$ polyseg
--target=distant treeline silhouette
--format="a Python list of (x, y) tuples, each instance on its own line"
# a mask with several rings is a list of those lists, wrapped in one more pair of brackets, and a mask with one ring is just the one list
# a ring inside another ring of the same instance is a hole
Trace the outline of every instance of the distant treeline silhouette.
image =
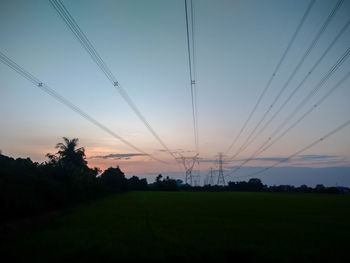
[(94, 199), (105, 196), (109, 194), (131, 190), (146, 190), (148, 187), (146, 179), (140, 179), (134, 176), (127, 180), (124, 174), (119, 168), (109, 168), (99, 175), (102, 172), (97, 168), (92, 169), (87, 166), (84, 148), (77, 148), (78, 143), (78, 139), (73, 139), (63, 138), (64, 143), (59, 143), (55, 146), (59, 151), (55, 154), (47, 154), (48, 161), (40, 164), (35, 162), (28, 158), (26, 159), (19, 158), (15, 159), (0, 154), (0, 199), (1, 205), (0, 222), (42, 213), (46, 211), (62, 208), (75, 203)]
[(292, 192), (315, 193), (342, 193), (349, 192), (348, 188), (316, 186), (314, 189), (305, 185), (298, 187), (288, 185), (272, 186), (264, 185), (260, 179), (253, 178), (246, 182), (229, 182), (227, 186), (212, 185), (194, 186), (183, 184), (182, 180), (176, 180), (159, 174), (154, 183), (148, 184), (146, 179), (140, 179), (135, 176), (127, 179), (119, 167), (110, 167), (103, 172), (97, 168), (90, 169), (87, 165), (84, 148), (77, 148), (78, 139), (69, 139), (64, 137), (63, 142), (56, 145), (58, 152), (54, 154), (47, 154), (48, 160), (41, 164), (34, 162), (29, 158), (25, 159), (20, 158), (16, 159), (0, 154), (0, 202), (1, 206), (0, 223), (18, 218), (41, 214), (47, 211), (63, 208), (79, 202), (91, 200), (115, 193), (133, 190), (170, 191), (209, 191), (213, 192), (228, 191), (271, 192)]
[(336, 194), (346, 194), (350, 193), (350, 189), (346, 187), (326, 187), (322, 184), (318, 184), (315, 188), (310, 187), (306, 185), (302, 185), (298, 187), (293, 186), (289, 185), (269, 186), (263, 184), (260, 179), (256, 178), (251, 178), (248, 182), (244, 181), (238, 182), (229, 182), (227, 186), (215, 185), (208, 185), (192, 187), (184, 185), (179, 187), (179, 189), (197, 191), (210, 191), (214, 192), (225, 191), (250, 192), (284, 192), (307, 193), (313, 193)]
[(322, 184), (318, 184), (315, 188), (309, 187), (306, 185), (302, 185), (298, 187), (293, 186), (289, 185), (269, 186), (263, 184), (261, 180), (257, 178), (252, 178), (247, 181), (235, 182), (229, 182), (228, 185), (223, 186), (221, 185), (215, 185), (193, 186), (187, 184), (183, 184), (183, 181), (178, 179), (177, 180), (167, 177), (162, 180), (162, 176), (160, 173), (153, 184), (149, 184), (149, 190), (178, 191), (196, 191), (219, 192), (226, 191), (249, 192), (284, 192), (307, 193), (314, 193), (337, 194), (343, 194), (350, 193), (350, 189), (346, 187), (326, 187)]

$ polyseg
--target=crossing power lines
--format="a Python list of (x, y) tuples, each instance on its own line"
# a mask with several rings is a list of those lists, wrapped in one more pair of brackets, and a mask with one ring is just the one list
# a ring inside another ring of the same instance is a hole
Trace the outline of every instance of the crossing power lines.
[[(266, 122), (262, 129), (259, 130), (251, 140), (251, 138), (271, 110), (274, 105), (280, 97), (305, 60), (317, 43), (320, 37), (324, 32), (344, 1), (339, 0), (338, 1), (323, 24), (310, 45), (280, 91), (275, 98), (273, 102), (245, 141), (232, 158), (233, 159), (250, 145), (266, 128), (281, 111), (305, 82), (338, 40), (348, 28), (350, 22), (349, 18), (333, 40), (319, 58), (313, 65), (302, 80), (283, 103), (281, 105), (271, 118)], [(299, 118), (279, 135), (276, 139), (272, 140), (293, 118), (319, 90), (327, 81), (339, 68), (349, 56), (350, 48), (349, 46), (341, 57), (337, 61), (321, 79), (313, 89), (304, 98), (296, 107), (292, 113), (286, 117), (284, 121), (274, 131), (266, 140), (250, 157), (243, 161), (228, 174), (225, 176), (231, 176), (242, 167), (266, 150), (279, 140), (304, 119), (326, 99), (349, 77), (350, 72), (347, 74), (330, 90)], [(252, 114), (251, 114), (246, 121), (236, 139), (238, 139), (250, 118)], [(229, 151), (237, 140), (235, 140), (228, 150)], [(252, 113), (256, 112), (254, 107)], [(313, 5), (310, 2), (309, 8)]]
[(146, 119), (129, 96), (125, 89), (121, 85), (117, 80), (115, 76), (98, 53), (92, 44), (64, 5), (61, 0), (50, 0), (50, 2), (61, 18), (67, 26), (75, 36), (82, 46), (101, 70), (114, 87), (119, 93), (129, 106), (150, 132), (153, 136), (162, 146), (166, 152), (172, 156), (176, 162), (176, 157), (174, 154), (164, 142), (156, 132), (151, 125)]
[(294, 157), (302, 153), (320, 143), (332, 136), (343, 129), (350, 125), (350, 120), (348, 120), (334, 129), (329, 132), (320, 138), (314, 141), (308, 145), (298, 151), (283, 159), (270, 166), (264, 168), (256, 172), (248, 174), (248, 175), (237, 177), (235, 178), (246, 178), (254, 176), (264, 172), (273, 168), (281, 164), (290, 160)]
[[(296, 22), (296, 26), (282, 54), (278, 58), (277, 64), (268, 75), (268, 80), (248, 117), (231, 144), (225, 153), (235, 149), (235, 153), (231, 159), (235, 159), (238, 155), (247, 149), (272, 123), (296, 94), (301, 91), (318, 67), (325, 59), (338, 41), (348, 29), (350, 24), (349, 18), (343, 27), (336, 28), (335, 36), (323, 52), (315, 55), (316, 59), (305, 72), (301, 71), (313, 55), (312, 51), (318, 47), (320, 40), (328, 30), (332, 21), (345, 0), (339, 0), (331, 4), (332, 9), (328, 11), (324, 19), (306, 47), (296, 61), (296, 65), (291, 65), (292, 69), (288, 74), (277, 93), (272, 95), (272, 103), (267, 105), (266, 110), (254, 125), (254, 129), (248, 133), (240, 147), (234, 148), (238, 143), (239, 138), (242, 138), (247, 128), (248, 123), (252, 121), (252, 116), (256, 114), (273, 82), (284, 66), (291, 50), (300, 34), (315, 4), (315, 0), (310, 0), (305, 6), (306, 8), (301, 15), (301, 20)], [(310, 92), (303, 95), (300, 101), (296, 102), (290, 114), (286, 114), (286, 118), (279, 122), (271, 134), (260, 146), (256, 148), (254, 153), (231, 172), (232, 174), (246, 164), (264, 152), (283, 137), (317, 108), (349, 77), (350, 72), (320, 99), (299, 116), (300, 112), (330, 80), (350, 55), (350, 46), (345, 51), (332, 66), (320, 79)], [(170, 150), (143, 115), (128, 95), (126, 91), (120, 84), (115, 76), (98, 53), (90, 41), (63, 4), (61, 0), (49, 0), (57, 13), (77, 39), (87, 53), (100, 69), (105, 76), (151, 133), (154, 137), (175, 160), (179, 160), (177, 153)], [(189, 74), (195, 147), (195, 157), (188, 157), (194, 160), (190, 165), (192, 171), (199, 153), (197, 92), (196, 87), (197, 82), (195, 52), (194, 7), (193, 0), (184, 0), (185, 6), (186, 38)], [(138, 148), (113, 132), (42, 82), (1, 53), (0, 60), (14, 70), (30, 81), (36, 86), (92, 123), (134, 149), (156, 160), (161, 161)], [(301, 75), (301, 80), (286, 96), (282, 103), (278, 105), (284, 94), (299, 75)], [(181, 10), (181, 19), (183, 19), (183, 14)], [(333, 58), (328, 59), (329, 63)]]
[(199, 150), (199, 146), (198, 117), (198, 104), (197, 100), (196, 77), (196, 71), (195, 50), (195, 46), (194, 23), (194, 11), (193, 0), (190, 0), (190, 4), (185, 0), (185, 12), (186, 30), (187, 48), (188, 58), (189, 74), (191, 94), (192, 113), (193, 117), (193, 123), (195, 143), (195, 150), (198, 154)]
[(225, 154), (229, 154), (227, 153), (233, 148), (245, 129), (248, 123), (249, 122), (256, 111), (267, 91), (270, 87), (281, 66), (287, 55), (294, 42), (302, 27), (312, 8), (315, 2), (315, 0), (311, 0), (297, 27), (290, 40), (286, 48), (276, 66), (274, 69), (272, 74), (264, 88), (248, 117), (237, 135), (226, 151)]
[(284, 93), (294, 77), (301, 67), (309, 55), (316, 45), (320, 38), (323, 34), (330, 23), (341, 6), (344, 0), (338, 0), (319, 30), (297, 64), (290, 75), (285, 83), (277, 94), (268, 108), (253, 129), (249, 134), (241, 146), (231, 158), (233, 159), (246, 149), (253, 140), (250, 140), (255, 133), (266, 118), (282, 95)]
[(244, 148), (245, 149), (267, 128), (276, 117), (286, 106), (293, 97), (300, 89), (305, 83), (306, 81), (314, 71), (316, 68), (329, 52), (333, 47), (335, 44), (348, 28), (350, 24), (350, 19), (348, 19), (348, 20), (341, 29), (333, 40), (319, 58), (314, 64), (301, 81), (294, 89), (286, 99), (280, 106), (266, 123), (246, 145)]
[(52, 97), (59, 102), (75, 112), (85, 119), (113, 137), (119, 140), (128, 146), (137, 151), (155, 160), (163, 163), (167, 163), (142, 150), (111, 130), (101, 123), (82, 110), (60, 94), (27, 71), (1, 52), (0, 53), (0, 61), (34, 84), (37, 87)]
[(327, 98), (349, 77), (349, 73), (344, 77), (328, 92), (319, 100), (305, 113), (295, 122), (283, 132), (274, 140), (267, 147), (266, 145), (282, 130), (285, 125), (293, 119), (293, 118), (306, 104), (320, 89), (326, 82), (339, 68), (348, 58), (350, 55), (350, 48), (349, 46), (342, 55), (337, 61), (313, 88), (295, 108), (291, 114), (287, 116), (280, 126), (278, 126), (259, 148), (246, 160), (242, 162), (239, 166), (233, 169), (229, 174), (230, 176), (237, 171), (248, 162), (255, 158), (264, 151), (265, 151), (280, 139), (284, 136), (293, 128), (298, 124)]

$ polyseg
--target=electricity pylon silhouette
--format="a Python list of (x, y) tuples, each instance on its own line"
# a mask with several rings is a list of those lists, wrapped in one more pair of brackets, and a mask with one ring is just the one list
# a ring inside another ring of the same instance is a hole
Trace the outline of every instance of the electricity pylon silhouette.
[(185, 157), (180, 154), (182, 156), (175, 159), (182, 161), (182, 163), (185, 169), (185, 184), (188, 184), (193, 185), (194, 181), (197, 185), (197, 180), (193, 178), (192, 173), (192, 171), (196, 163), (200, 164), (199, 163), (199, 161), (198, 154), (197, 154), (193, 157)]
[(200, 184), (200, 175), (199, 174), (193, 175), (192, 173), (193, 182), (193, 186), (199, 186)]
[(225, 181), (223, 169), (223, 154), (221, 153), (219, 153), (219, 165), (218, 176), (217, 185), (225, 185)]
[(210, 173), (209, 181), (209, 185), (214, 185), (214, 179), (213, 172), (213, 168), (211, 168)]

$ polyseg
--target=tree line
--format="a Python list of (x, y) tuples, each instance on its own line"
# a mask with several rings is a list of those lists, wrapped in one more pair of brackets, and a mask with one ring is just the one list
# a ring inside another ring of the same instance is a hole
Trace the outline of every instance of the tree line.
[(260, 179), (253, 178), (248, 181), (236, 182), (230, 182), (225, 186), (214, 185), (194, 186), (183, 184), (182, 180), (176, 180), (159, 174), (154, 183), (148, 184), (147, 180), (136, 177), (126, 178), (124, 173), (118, 168), (111, 167), (102, 172), (97, 168), (88, 168), (84, 148), (78, 148), (78, 139), (69, 139), (64, 137), (63, 142), (56, 145), (57, 153), (47, 155), (48, 160), (42, 163), (33, 162), (30, 158), (25, 159), (21, 158), (16, 159), (0, 154), (0, 204), (2, 210), (0, 214), (0, 223), (17, 218), (25, 217), (42, 213), (49, 210), (58, 209), (80, 202), (99, 198), (111, 194), (133, 190), (174, 191), (209, 191), (213, 192), (228, 191), (271, 192), (292, 192), (315, 193), (342, 193), (349, 192), (349, 188), (327, 187), (318, 184), (314, 189), (305, 185), (298, 187), (288, 185), (272, 186), (264, 185)]
[(56, 145), (57, 153), (53, 154), (47, 154), (48, 160), (43, 163), (34, 162), (29, 158), (25, 159), (21, 158), (16, 159), (0, 154), (0, 206), (2, 210), (0, 214), (0, 223), (14, 219), (42, 213), (50, 210), (62, 208), (75, 203), (94, 199), (105, 196), (109, 194), (131, 190), (148, 190), (148, 185), (146, 179), (140, 179), (135, 176), (127, 179), (119, 167), (113, 168), (112, 166), (103, 172), (97, 168), (88, 168), (84, 148), (77, 148), (78, 144), (78, 139), (69, 139), (64, 137), (63, 142)]

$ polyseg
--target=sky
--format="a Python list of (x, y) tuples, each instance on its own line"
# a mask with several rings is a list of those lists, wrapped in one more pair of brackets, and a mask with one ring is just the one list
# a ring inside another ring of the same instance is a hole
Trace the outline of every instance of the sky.
[[(85, 148), (89, 166), (104, 169), (118, 164), (127, 175), (153, 178), (159, 173), (183, 179), (184, 169), (164, 149), (125, 102), (70, 31), (48, 0), (0, 0), (0, 51), (111, 130), (144, 151), (166, 162), (161, 163), (139, 153), (89, 122), (49, 96), (4, 64), (0, 63), (0, 148), (3, 154), (15, 157), (29, 157), (38, 163), (46, 160), (45, 154), (55, 152), (54, 146), (64, 137), (79, 138), (79, 145)], [(195, 166), (196, 174), (200, 173), (203, 181), (210, 167), (217, 169), (218, 152), (226, 152), (243, 126), (287, 46), (310, 1), (302, 0), (268, 0), (264, 1), (212, 0), (194, 0), (194, 30), (200, 164)], [(65, 6), (151, 126), (176, 156), (191, 156), (195, 155), (187, 46), (184, 0), (129, 0), (119, 1), (62, 0)], [(287, 117), (338, 60), (350, 45), (350, 27), (345, 31), (283, 110), (248, 147), (232, 160), (233, 156), (241, 146), (262, 117), (301, 59), (337, 1), (317, 0), (313, 6), (301, 29), (255, 113), (234, 146), (225, 158), (224, 171), (228, 173), (253, 153)], [(346, 128), (283, 164), (289, 172), (278, 180), (275, 173), (282, 168), (274, 168), (259, 176), (270, 184), (281, 183), (302, 184), (304, 179), (311, 185), (319, 182), (331, 185), (350, 185), (350, 126)], [(239, 170), (237, 177), (270, 165), (298, 151), (347, 121), (350, 115), (350, 78), (347, 78), (332, 94), (280, 140)], [(270, 117), (307, 74), (350, 17), (350, 0), (345, 0), (316, 44), (304, 61), (271, 112)], [(300, 111), (295, 120), (310, 108), (350, 71), (350, 62), (348, 58)], [(315, 169), (323, 176), (318, 178)]]

